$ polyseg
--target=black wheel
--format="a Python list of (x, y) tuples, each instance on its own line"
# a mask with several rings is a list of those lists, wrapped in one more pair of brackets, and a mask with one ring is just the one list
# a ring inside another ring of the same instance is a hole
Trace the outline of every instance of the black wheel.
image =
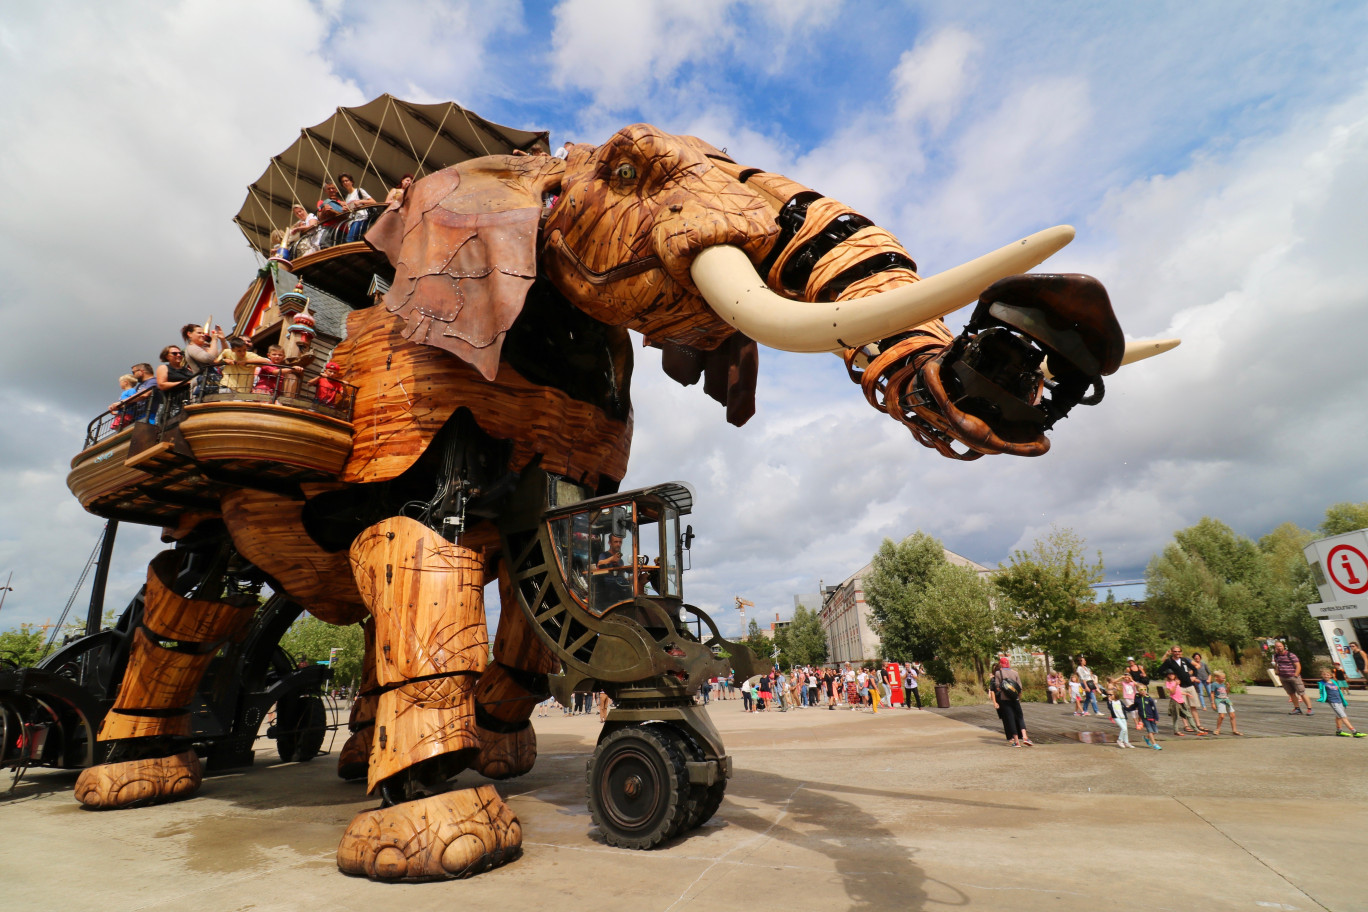
[(586, 777), (588, 802), (592, 818), (609, 845), (634, 849), (650, 849), (685, 829), (689, 816), (689, 786), (683, 741), (673, 730), (657, 725), (644, 725), (617, 730), (600, 742), (589, 765)]
[[(690, 830), (702, 825), (716, 814), (724, 799), (727, 783), (724, 777), (710, 785), (691, 785), (688, 798), (688, 816), (685, 829)], [(699, 761), (707, 759), (706, 753), (697, 739), (685, 733), (680, 734), (692, 760)]]
[(327, 721), (325, 708), (321, 696), (310, 695), (283, 702), (278, 708), (277, 733), (277, 746), (282, 762), (305, 762), (318, 755), (326, 732)]

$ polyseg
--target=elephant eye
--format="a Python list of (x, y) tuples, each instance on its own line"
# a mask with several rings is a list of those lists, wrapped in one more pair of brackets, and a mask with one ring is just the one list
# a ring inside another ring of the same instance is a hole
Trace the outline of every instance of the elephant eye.
[(637, 172), (635, 167), (629, 162), (621, 162), (616, 167), (614, 171), (614, 176), (617, 181), (624, 183), (634, 181), (637, 177)]

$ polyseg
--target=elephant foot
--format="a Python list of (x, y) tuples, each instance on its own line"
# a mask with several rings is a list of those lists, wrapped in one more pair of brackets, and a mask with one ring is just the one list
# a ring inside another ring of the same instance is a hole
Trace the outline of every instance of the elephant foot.
[(346, 780), (365, 779), (367, 775), (374, 731), (374, 725), (369, 725), (352, 733), (340, 751), (337, 771), (340, 778)]
[(85, 807), (96, 809), (120, 809), (171, 801), (191, 796), (198, 790), (202, 780), (202, 765), (192, 749), (172, 756), (110, 763), (87, 768), (79, 775), (75, 788), (75, 796)]
[(364, 812), (355, 817), (343, 835), (337, 854), (339, 871), (379, 881), (426, 881), (469, 877), (511, 861), (521, 855), (521, 824), (491, 785), (449, 792)]
[(487, 778), (499, 780), (513, 778), (529, 772), (535, 763), (537, 752), (536, 736), (532, 725), (529, 721), (519, 730), (507, 733), (499, 733), (482, 727), (478, 729), (481, 746), (472, 768)]

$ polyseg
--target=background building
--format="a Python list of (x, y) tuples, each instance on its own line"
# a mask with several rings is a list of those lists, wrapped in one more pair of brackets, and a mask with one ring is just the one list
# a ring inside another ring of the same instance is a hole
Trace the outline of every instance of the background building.
[[(823, 600), (819, 617), (828, 642), (829, 661), (834, 663), (871, 661), (879, 658), (880, 638), (871, 625), (869, 610), (864, 598), (863, 577), (873, 569), (870, 562), (835, 587), (823, 587)], [(982, 576), (991, 573), (991, 569), (953, 552), (944, 549), (945, 558), (953, 564), (972, 568)]]

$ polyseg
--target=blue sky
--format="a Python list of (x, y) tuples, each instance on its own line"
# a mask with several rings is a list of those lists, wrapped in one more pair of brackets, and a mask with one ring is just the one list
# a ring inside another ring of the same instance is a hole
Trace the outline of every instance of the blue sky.
[[(1368, 387), (1357, 368), (1368, 317), (1368, 259), (1361, 254), (1368, 192), (1368, 6), (1361, 4), (839, 3), (814, 0), (518, 3), (180, 2), (155, 5), (59, 2), (0, 10), (0, 165), (10, 214), (0, 235), (0, 471), (0, 574), (16, 571), (0, 628), (57, 614), (99, 529), (65, 491), (65, 471), (86, 422), (109, 401), (130, 358), (149, 359), (186, 320), (229, 311), (257, 267), (231, 222), (252, 177), (305, 126), (385, 91), (418, 101), (457, 100), (492, 120), (592, 143), (637, 120), (703, 137), (751, 165), (779, 172), (850, 204), (896, 234), (928, 275), (1052, 224), (1073, 223), (1080, 235), (1045, 268), (1098, 275), (1131, 338), (1183, 335), (1183, 348), (1112, 377), (1102, 405), (1077, 411), (1053, 434), (1054, 450), (1039, 460), (946, 462), (867, 407), (835, 358), (762, 352), (758, 416), (739, 431), (699, 392), (662, 379), (652, 352), (639, 352), (632, 485), (687, 478), (699, 492), (690, 600), (711, 609), (745, 595), (762, 617), (862, 566), (881, 540), (923, 529), (977, 562), (994, 565), (1053, 525), (1070, 526), (1103, 553), (1111, 578), (1134, 579), (1175, 530), (1211, 514), (1254, 537), (1287, 520), (1314, 527), (1328, 503), (1368, 499), (1361, 407)], [(154, 532), (124, 527), (110, 601), (126, 600), (157, 547)]]

